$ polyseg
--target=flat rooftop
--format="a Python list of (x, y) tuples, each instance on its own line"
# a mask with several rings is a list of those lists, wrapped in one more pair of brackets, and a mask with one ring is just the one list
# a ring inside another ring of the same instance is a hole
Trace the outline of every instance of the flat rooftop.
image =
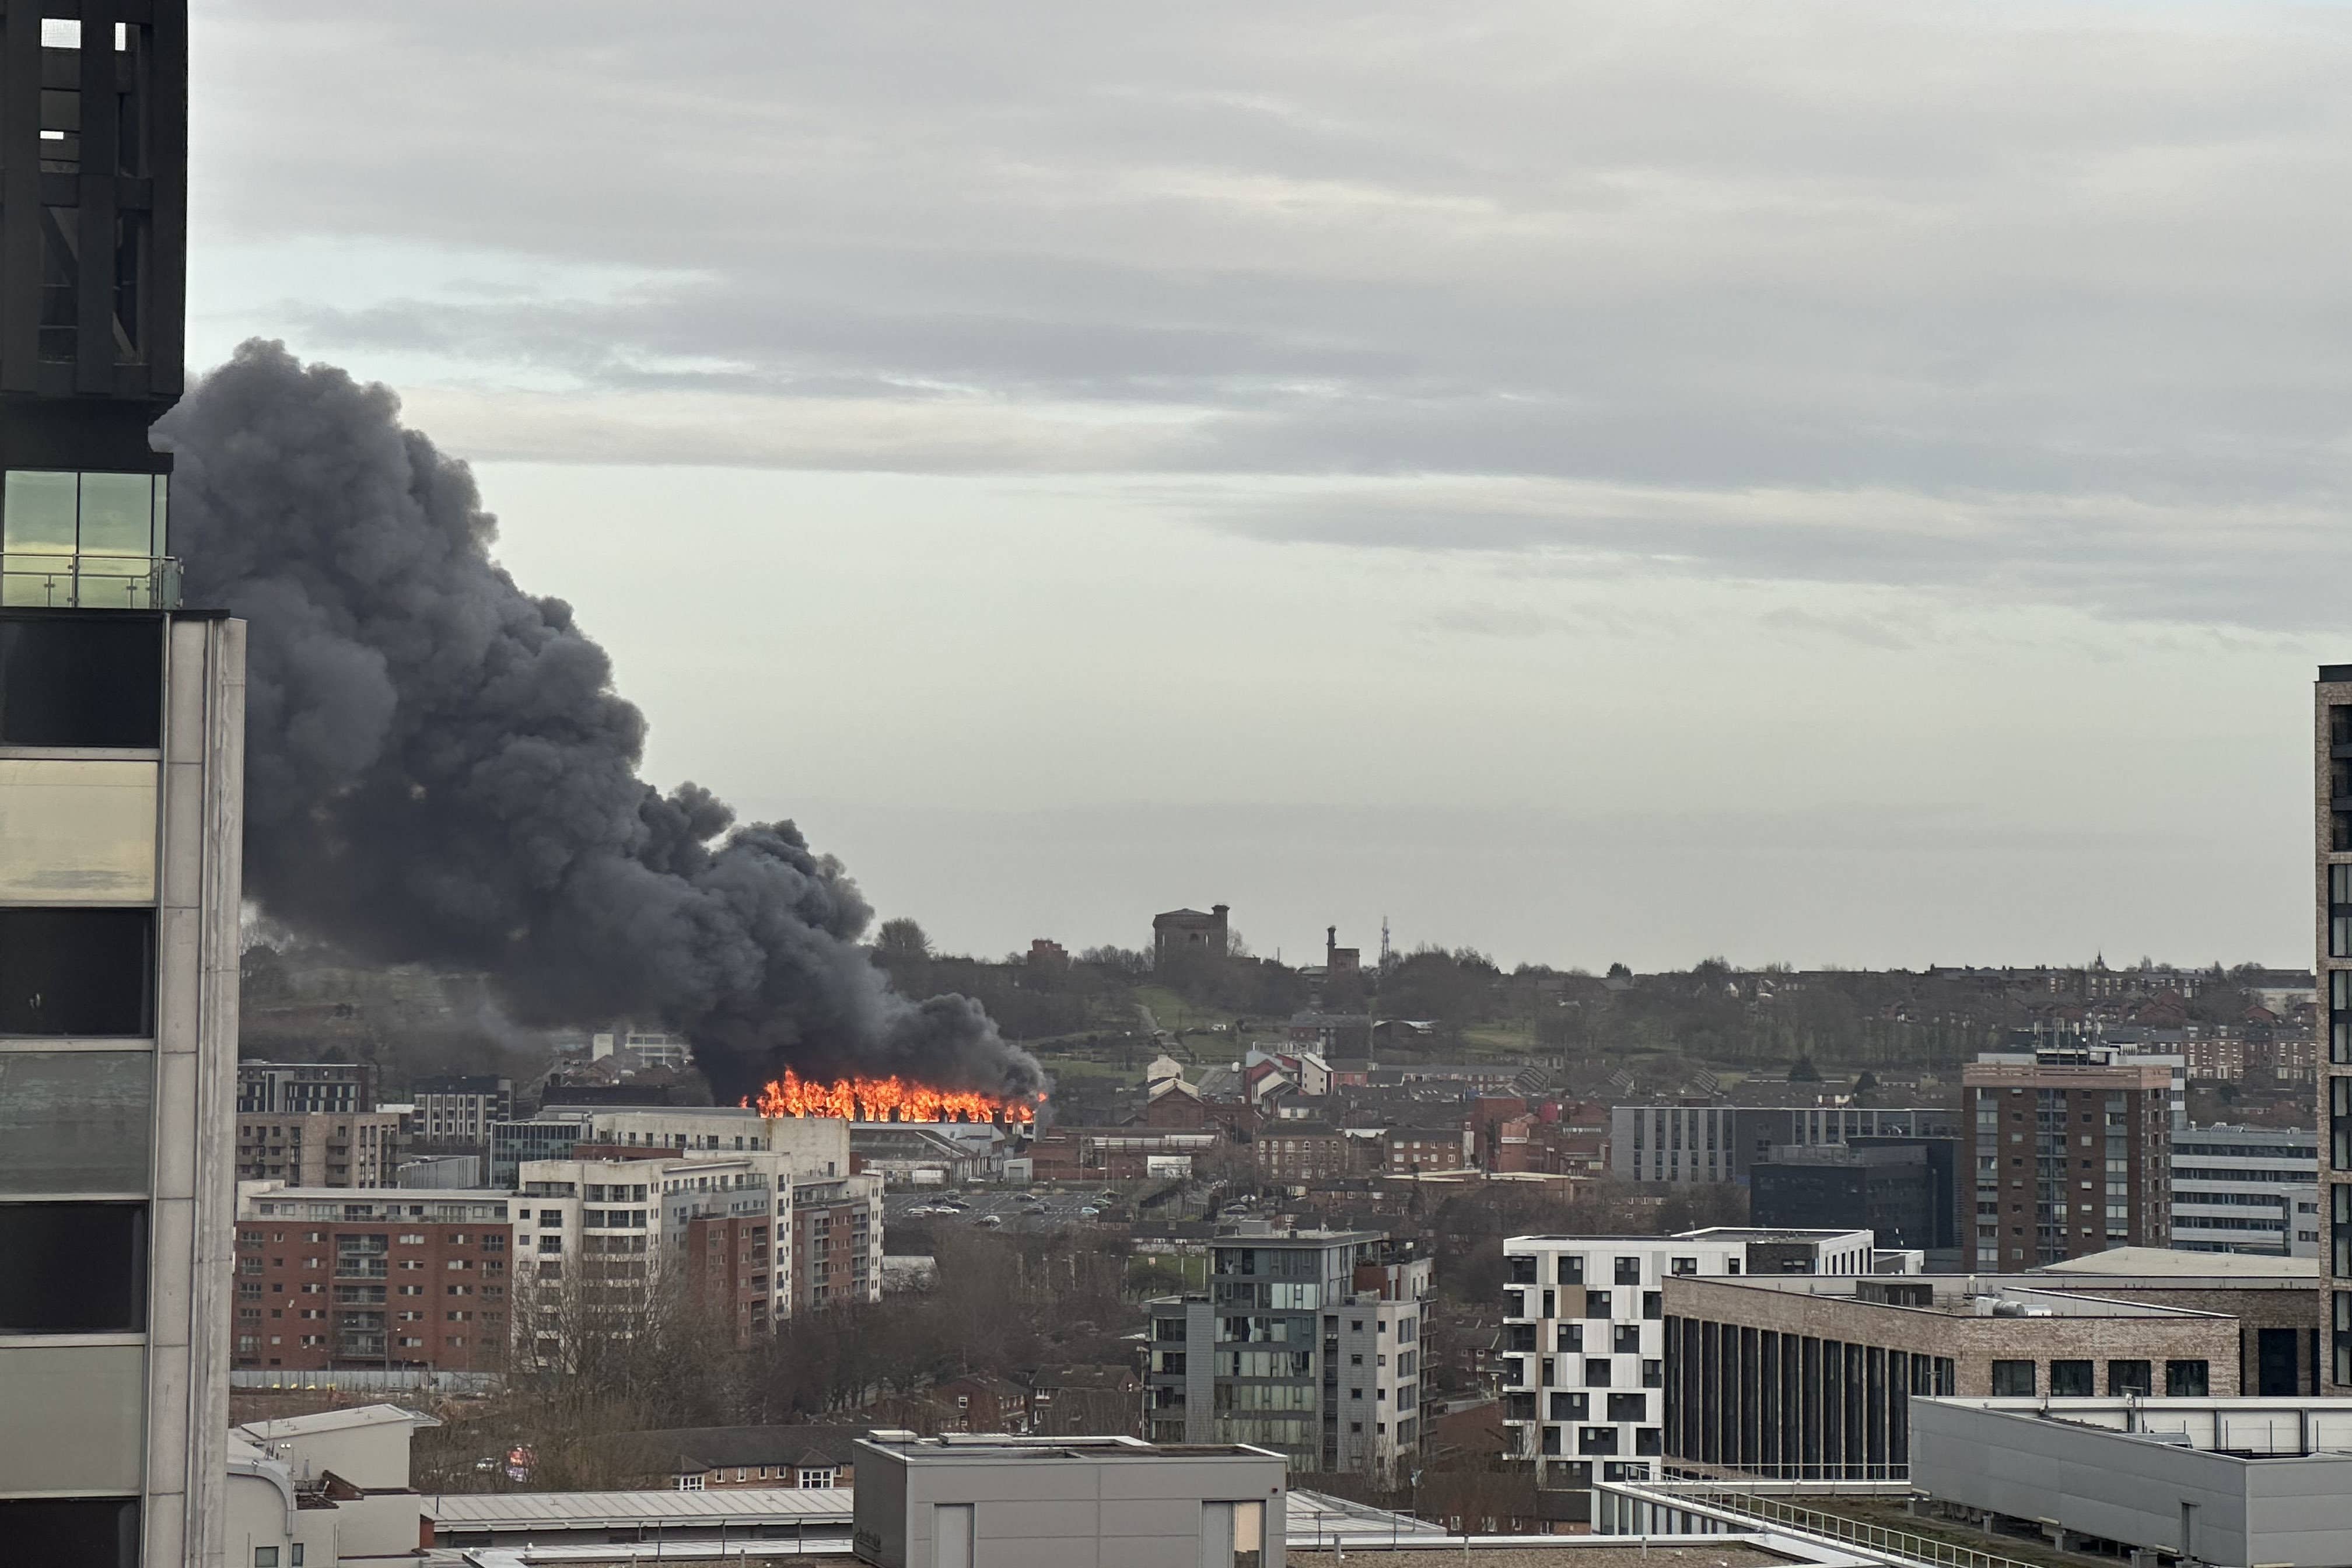
[(1086, 1462), (1118, 1459), (1241, 1458), (1283, 1460), (1277, 1452), (1241, 1444), (1157, 1444), (1125, 1436), (1032, 1437), (997, 1434), (950, 1434), (925, 1438), (907, 1430), (876, 1430), (861, 1439), (862, 1444), (909, 1460), (931, 1462), (988, 1460), (1026, 1463), (1055, 1460)]
[(1932, 1313), (1950, 1317), (2000, 1319), (2070, 1318), (2136, 1318), (2224, 1319), (2227, 1314), (2147, 1301), (2109, 1299), (2095, 1294), (2096, 1282), (2032, 1285), (2000, 1282), (2022, 1278), (2016, 1276), (1895, 1276), (1744, 1275), (1737, 1276), (1677, 1276), (1666, 1281), (1669, 1289), (1696, 1288), (1771, 1291), (1841, 1300), (1873, 1310)]
[(2031, 1275), (2105, 1278), (2136, 1276), (2147, 1279), (2226, 1279), (2235, 1281), (2277, 1280), (2315, 1285), (2319, 1270), (2319, 1258), (2200, 1252), (2142, 1247), (2124, 1247), (2027, 1270)]
[(1944, 1397), (1917, 1401), (1976, 1414), (1998, 1422), (2043, 1423), (2084, 1429), (2086, 1436), (2200, 1451), (2252, 1462), (2273, 1459), (2305, 1459), (2320, 1455), (2352, 1461), (2352, 1399), (2294, 1397), (2192, 1398), (2117, 1397), (2112, 1398)]

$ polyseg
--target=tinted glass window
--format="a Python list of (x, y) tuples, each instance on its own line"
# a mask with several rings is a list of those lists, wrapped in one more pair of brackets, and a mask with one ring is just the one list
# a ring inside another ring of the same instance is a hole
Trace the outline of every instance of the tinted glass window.
[(134, 1568), (139, 1537), (139, 1503), (131, 1499), (45, 1500), (0, 1500), (0, 1538), (8, 1542), (8, 1551), (16, 1560), (47, 1568)]
[(162, 621), (143, 615), (114, 615), (0, 617), (0, 744), (39, 746), (155, 747), (161, 743)]
[(0, 1333), (133, 1332), (144, 1329), (146, 1215), (143, 1204), (0, 1203)]
[(0, 1052), (0, 1194), (145, 1191), (149, 1185), (149, 1150), (152, 1100), (152, 1058), (145, 1051)]
[(151, 910), (0, 909), (0, 1035), (147, 1037), (152, 1035), (153, 913)]

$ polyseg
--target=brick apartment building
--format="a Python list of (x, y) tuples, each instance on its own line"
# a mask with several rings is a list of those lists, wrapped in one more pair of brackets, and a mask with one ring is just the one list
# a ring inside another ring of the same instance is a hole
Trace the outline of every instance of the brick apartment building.
[(394, 1172), (402, 1118), (395, 1112), (363, 1111), (287, 1114), (240, 1114), (236, 1120), (236, 1177), (241, 1181), (277, 1181), (292, 1187), (388, 1187)]
[(1471, 1165), (1471, 1134), (1462, 1121), (1455, 1121), (1427, 1126), (1396, 1126), (1387, 1129), (1381, 1137), (1382, 1168), (1391, 1174), (1465, 1170)]
[(792, 1304), (794, 1310), (878, 1301), (881, 1289), (882, 1222), (881, 1183), (878, 1177), (857, 1175), (794, 1182), (792, 1195)]
[(2122, 1246), (2168, 1247), (2170, 1235), (2170, 1067), (2118, 1061), (2104, 1065), (1975, 1063), (1963, 1068), (1963, 1124), (1972, 1130), (1975, 1202), (1973, 1237), (1963, 1238), (1976, 1270), (2014, 1272)]
[(1266, 1124), (1258, 1133), (1254, 1146), (1260, 1175), (1273, 1183), (1302, 1184), (1342, 1178), (1370, 1170), (1377, 1158), (1377, 1145), (1369, 1138), (1358, 1139), (1339, 1129), (1321, 1124), (1276, 1122)]
[(513, 1247), (509, 1197), (504, 1193), (296, 1187), (272, 1181), (240, 1184), (236, 1225), (233, 1365), (239, 1369), (315, 1371), (336, 1369), (497, 1370), (506, 1366)]

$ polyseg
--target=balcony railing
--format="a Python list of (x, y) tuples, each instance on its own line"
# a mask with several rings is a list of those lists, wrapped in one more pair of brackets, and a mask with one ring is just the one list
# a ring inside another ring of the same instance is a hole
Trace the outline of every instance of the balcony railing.
[(0, 605), (166, 611), (181, 606), (183, 589), (181, 564), (174, 557), (47, 554), (9, 553), (0, 556)]

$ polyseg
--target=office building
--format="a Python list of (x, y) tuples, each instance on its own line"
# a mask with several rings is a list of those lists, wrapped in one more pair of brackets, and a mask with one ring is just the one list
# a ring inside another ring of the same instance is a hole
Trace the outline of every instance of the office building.
[(1805, 1229), (1865, 1230), (1892, 1247), (1926, 1248), (1948, 1245), (1953, 1227), (1948, 1211), (1939, 1215), (1936, 1205), (1937, 1189), (1924, 1142), (1865, 1147), (1848, 1145), (1786, 1146), (1750, 1168), (1750, 1221), (1758, 1226)]
[(239, 1184), (233, 1365), (256, 1371), (392, 1370), (495, 1371), (507, 1365), (514, 1256), (511, 1197), (506, 1193), (296, 1185), (265, 1180)]
[(1153, 1440), (1169, 1443), (1245, 1442), (1280, 1453), (1292, 1468), (1393, 1475), (1412, 1467), (1422, 1444), (1420, 1349), (1423, 1303), (1431, 1289), (1432, 1264), (1378, 1231), (1267, 1233), (1217, 1237), (1211, 1245), (1209, 1294), (1151, 1300), (1146, 1415)]
[(1910, 1458), (1909, 1403), (1926, 1395), (2231, 1397), (2239, 1392), (2240, 1324), (2226, 1313), (1969, 1278), (1721, 1278), (1674, 1276), (1664, 1283), (1664, 1450), (1670, 1458), (1795, 1479), (1897, 1479)]
[(441, 1425), (432, 1416), (391, 1405), (374, 1405), (250, 1423), (230, 1433), (226, 1568), (326, 1568), (411, 1559), (429, 1529), (423, 1500), (411, 1487), (410, 1451), (412, 1431)]
[(1539, 1485), (1589, 1486), (1592, 1481), (1652, 1479), (1664, 1447), (1665, 1281), (1682, 1277), (1868, 1275), (1880, 1266), (1916, 1270), (1916, 1253), (1881, 1256), (1867, 1231), (1778, 1231), (1719, 1226), (1667, 1237), (1517, 1236), (1505, 1242), (1503, 1402), (1507, 1455), (1534, 1461)]
[(2267, 1568), (2327, 1568), (2352, 1561), (2352, 1517), (2343, 1501), (2352, 1491), (2352, 1401), (2110, 1398), (2063, 1400), (1937, 1398), (1918, 1402), (1912, 1412), (1911, 1483), (1947, 1509), (1960, 1509), (1992, 1535), (2029, 1530), (2048, 1533), (2057, 1548), (2147, 1563), (2263, 1564)]
[(2216, 1126), (2190, 1128), (2175, 1132), (2170, 1172), (2172, 1247), (2181, 1250), (2313, 1257), (2318, 1256), (2317, 1134), (2310, 1130)]
[(239, 1115), (236, 1121), (236, 1175), (239, 1181), (271, 1180), (303, 1187), (374, 1187), (393, 1185), (401, 1117), (390, 1112), (317, 1113), (282, 1115)]
[(372, 1063), (316, 1062), (289, 1064), (247, 1059), (237, 1064), (236, 1109), (240, 1115), (289, 1116), (325, 1113), (347, 1115), (378, 1110), (376, 1067)]
[(877, 1432), (857, 1444), (854, 1548), (857, 1560), (878, 1568), (1280, 1568), (1284, 1561), (1286, 1477), (1280, 1456), (1241, 1445), (1154, 1446), (1133, 1438), (915, 1437), (912, 1433)]
[(1963, 1068), (1963, 1111), (1972, 1132), (1975, 1206), (1972, 1267), (1983, 1272), (2013, 1272), (2121, 1246), (2166, 1247), (2170, 1237), (2171, 1068), (2163, 1064), (2118, 1061), (2101, 1066), (2042, 1061), (2028, 1065), (1977, 1063)]
[(235, 1061), (239, 963), (244, 626), (182, 604), (168, 529), (170, 458), (152, 448), (147, 428), (182, 393), (185, 245), (186, 7), (183, 0), (84, 4), (17, 7), (0, 32), (0, 78), (12, 85), (0, 137), (0, 1542), (23, 1561), (214, 1568), (224, 1549)]
[(577, 1146), (590, 1138), (588, 1108), (568, 1108), (562, 1115), (543, 1109), (532, 1121), (495, 1121), (489, 1127), (488, 1186), (511, 1191), (519, 1183), (521, 1165), (533, 1161), (570, 1159)]
[(466, 1150), (487, 1150), (492, 1124), (513, 1120), (513, 1090), (511, 1079), (485, 1075), (446, 1075), (420, 1079), (412, 1085), (413, 1123), (409, 1135), (414, 1142), (431, 1147), (461, 1146)]
[(1665, 1105), (1621, 1105), (1611, 1110), (1610, 1173), (1620, 1180), (1644, 1183), (1746, 1183), (1756, 1161), (1769, 1159), (1776, 1147), (1840, 1145), (1855, 1137), (1956, 1136), (1960, 1131), (1958, 1119), (1949, 1108), (1767, 1107)]

